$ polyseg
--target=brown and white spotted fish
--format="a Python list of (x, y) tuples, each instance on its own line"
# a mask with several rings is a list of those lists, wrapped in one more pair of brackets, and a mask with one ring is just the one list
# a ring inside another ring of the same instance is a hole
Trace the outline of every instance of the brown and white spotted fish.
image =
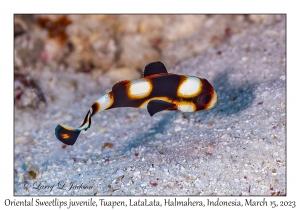
[(165, 110), (179, 110), (183, 112), (195, 112), (199, 110), (207, 110), (213, 108), (219, 99), (216, 92), (210, 83), (205, 79), (192, 76), (179, 75), (168, 73), (163, 63), (159, 62), (154, 62), (147, 65), (144, 70), (144, 77), (140, 79), (131, 81), (127, 80), (116, 83), (112, 88), (112, 91), (101, 97), (93, 103), (86, 116), (82, 125), (77, 128), (66, 126), (61, 124), (56, 127), (55, 132), (56, 137), (62, 142), (68, 145), (73, 145), (76, 141), (81, 131), (86, 130), (91, 126), (91, 117), (101, 111), (121, 107), (125, 107), (146, 108), (151, 116), (158, 112)]

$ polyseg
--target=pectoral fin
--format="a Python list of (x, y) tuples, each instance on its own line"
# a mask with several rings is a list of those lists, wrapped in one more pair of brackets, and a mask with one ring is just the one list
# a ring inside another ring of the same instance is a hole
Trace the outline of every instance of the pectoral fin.
[(148, 103), (147, 107), (148, 113), (149, 111), (150, 116), (152, 116), (156, 113), (164, 110), (171, 109), (175, 108), (175, 105), (171, 103), (166, 102), (162, 100), (152, 100)]

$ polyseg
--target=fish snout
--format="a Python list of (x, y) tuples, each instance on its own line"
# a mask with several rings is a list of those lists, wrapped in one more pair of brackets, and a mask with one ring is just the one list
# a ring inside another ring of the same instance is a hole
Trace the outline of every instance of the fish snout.
[(217, 104), (218, 100), (218, 96), (215, 90), (214, 91), (212, 95), (212, 97), (210, 101), (207, 105), (206, 109), (211, 109), (212, 108)]

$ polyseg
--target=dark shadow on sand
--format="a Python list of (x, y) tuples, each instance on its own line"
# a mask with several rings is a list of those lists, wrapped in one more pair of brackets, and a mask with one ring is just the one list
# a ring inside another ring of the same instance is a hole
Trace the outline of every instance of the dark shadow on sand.
[[(128, 144), (126, 145), (121, 153), (123, 154), (132, 149), (137, 147), (141, 144), (142, 144), (144, 139), (149, 138), (150, 136), (154, 137), (151, 139), (155, 139), (154, 135), (158, 133), (162, 133), (165, 128), (165, 127), (171, 123), (173, 119), (176, 119), (176, 117), (178, 114), (178, 112), (174, 111), (170, 111), (164, 115), (163, 119), (158, 122), (154, 127), (155, 132), (150, 134), (147, 134), (147, 136), (144, 136), (144, 133), (143, 133), (133, 140)], [(152, 116), (155, 117), (155, 116), (156, 115)]]
[(228, 69), (224, 71), (224, 72), (213, 79), (212, 84), (218, 94), (218, 104), (209, 112), (215, 113), (219, 116), (224, 117), (240, 113), (249, 107), (252, 103), (254, 99), (254, 91), (257, 85), (256, 83), (251, 83), (246, 80), (246, 82), (242, 84), (238, 81), (235, 83), (229, 81), (229, 76), (232, 70)]

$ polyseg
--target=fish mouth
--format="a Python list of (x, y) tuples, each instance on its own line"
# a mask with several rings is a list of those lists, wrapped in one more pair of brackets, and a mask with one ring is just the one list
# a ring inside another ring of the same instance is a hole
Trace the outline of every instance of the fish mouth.
[(215, 90), (214, 91), (212, 99), (208, 104), (207, 109), (211, 109), (217, 104), (218, 100), (218, 96)]

